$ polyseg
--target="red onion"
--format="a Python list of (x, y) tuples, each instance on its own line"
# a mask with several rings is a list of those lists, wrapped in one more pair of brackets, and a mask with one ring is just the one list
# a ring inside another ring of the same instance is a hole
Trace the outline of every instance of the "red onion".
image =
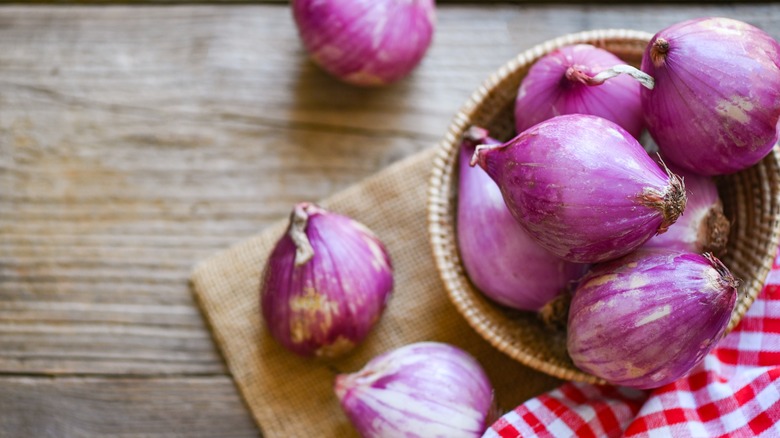
[(326, 71), (348, 83), (364, 86), (377, 86), (397, 81), (406, 76), (421, 60), (431, 43), (435, 24), (435, 6), (433, 0), (293, 0), (292, 5), (295, 21), (304, 45), (313, 60)]
[(478, 162), (497, 183), (511, 213), (537, 242), (554, 254), (566, 260), (582, 263), (598, 262), (619, 257), (633, 251), (655, 234), (664, 232), (675, 221), (685, 208), (686, 197), (682, 181), (671, 172), (665, 173), (646, 153), (634, 137), (617, 125), (605, 119), (588, 115), (563, 115), (539, 123), (503, 145), (478, 147), (471, 163)]
[(730, 223), (723, 213), (723, 206), (714, 180), (710, 177), (697, 175), (680, 171), (674, 168), (675, 173), (682, 177), (685, 183), (687, 198), (685, 213), (669, 228), (667, 232), (653, 237), (645, 243), (644, 248), (665, 248), (696, 253), (711, 252), (717, 256), (725, 251), (728, 239)]
[(521, 83), (515, 105), (515, 120), (516, 132), (521, 132), (538, 123), (558, 115), (569, 114), (589, 114), (603, 117), (616, 123), (625, 129), (635, 138), (639, 138), (644, 123), (641, 105), (640, 86), (636, 80), (626, 76), (619, 76), (605, 82), (609, 69), (615, 67), (619, 69), (636, 71), (610, 52), (587, 44), (581, 44), (559, 48), (535, 62)]
[(708, 252), (703, 255), (667, 250), (647, 250), (643, 249), (617, 260), (594, 267), (580, 282), (574, 293), (569, 314), (567, 348), (576, 366), (613, 384), (645, 389), (662, 386), (687, 374), (715, 345), (723, 335), (735, 306), (737, 294), (737, 282), (722, 263)]
[(384, 246), (370, 230), (350, 218), (329, 212), (313, 204), (301, 203), (294, 207), (287, 232), (280, 238), (268, 259), (261, 284), (261, 310), (271, 335), (286, 348), (302, 356), (335, 357), (347, 352), (364, 339), (381, 314), (390, 295), (393, 283), (391, 262)]
[(492, 409), (493, 391), (487, 376), (477, 361), (464, 351), (448, 344), (431, 342), (422, 342), (405, 346), (376, 357), (368, 362), (363, 369), (353, 374), (342, 374), (336, 378), (335, 391), (343, 409), (362, 437), (367, 438), (408, 437), (443, 438), (480, 437), (487, 427), (487, 418)]
[(727, 174), (742, 170), (756, 163), (769, 153), (778, 140), (778, 124), (780, 113), (780, 44), (763, 31), (743, 22), (725, 18), (703, 18), (678, 23), (659, 32), (652, 38), (643, 56), (642, 69), (655, 78), (655, 89), (642, 91), (642, 101), (648, 130), (658, 144), (662, 154), (669, 162), (689, 171), (705, 175)]
[(461, 258), (467, 274), (476, 287), (491, 299), (503, 305), (522, 310), (537, 311), (561, 292), (569, 283), (584, 273), (584, 266), (567, 262), (555, 256), (537, 244), (511, 215), (496, 184), (482, 169), (469, 167), (469, 160), (478, 144), (488, 144), (497, 145), (502, 143), (489, 137), (486, 130), (473, 126), (464, 137), (460, 152), (457, 232)]

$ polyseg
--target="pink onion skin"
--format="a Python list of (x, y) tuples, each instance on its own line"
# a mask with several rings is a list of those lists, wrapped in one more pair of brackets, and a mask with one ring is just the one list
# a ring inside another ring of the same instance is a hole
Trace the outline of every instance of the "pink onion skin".
[(512, 217), (495, 182), (480, 167), (472, 167), (468, 164), (477, 144), (502, 144), (489, 136), (487, 130), (472, 127), (464, 138), (460, 152), (457, 232), (461, 259), (469, 278), (480, 291), (497, 303), (520, 310), (538, 311), (585, 272), (585, 266), (564, 261), (543, 248), (531, 238), (519, 223)]
[(599, 85), (591, 85), (578, 81), (571, 75), (567, 77), (567, 70), (577, 70), (591, 77), (607, 68), (626, 63), (610, 52), (587, 44), (578, 44), (557, 49), (535, 62), (521, 83), (515, 105), (515, 120), (516, 132), (521, 132), (538, 123), (558, 115), (571, 114), (591, 114), (611, 120), (625, 129), (634, 137), (638, 139), (644, 125), (640, 93), (640, 83), (628, 76), (622, 75), (611, 79)]
[(382, 242), (366, 227), (345, 216), (329, 212), (313, 204), (300, 202), (293, 210), (290, 227), (276, 244), (265, 266), (260, 291), (262, 314), (272, 336), (287, 349), (301, 356), (331, 358), (345, 354), (362, 341), (379, 318), (392, 291), (393, 281), (391, 261)]
[(634, 137), (614, 123), (599, 117), (587, 115), (562, 115), (537, 124), (503, 145), (479, 147), (471, 162), (478, 162), (498, 185), (510, 212), (539, 244), (560, 258), (577, 263), (594, 263), (620, 257), (636, 249), (657, 233), (661, 233), (673, 223), (686, 207), (683, 183), (673, 174), (666, 174), (647, 154)]
[(433, 0), (292, 0), (294, 18), (301, 38), (306, 49), (315, 63), (332, 75), (348, 83), (360, 86), (382, 86), (399, 80), (408, 75), (420, 62), (431, 43), (435, 26), (435, 5)]
[(409, 437), (444, 438), (468, 438), (481, 436), (487, 427), (487, 418), (493, 406), (493, 389), (487, 376), (478, 362), (466, 352), (449, 344), (433, 342), (422, 342), (407, 345), (380, 355), (369, 361), (362, 370), (352, 374), (342, 374), (336, 377), (335, 392), (345, 413), (363, 438)]
[(723, 213), (723, 207), (714, 178), (673, 169), (685, 182), (687, 201), (685, 212), (665, 233), (654, 236), (646, 242), (643, 248), (664, 248), (695, 253), (710, 252), (717, 256), (724, 253), (727, 245), (730, 223)]
[(613, 384), (643, 389), (659, 387), (674, 381), (688, 373), (720, 340), (729, 322), (737, 297), (736, 281), (722, 264), (712, 256), (668, 250), (650, 250), (642, 249), (618, 260), (595, 266), (584, 276), (574, 293), (569, 314), (567, 348), (576, 366)]
[(778, 125), (780, 111), (780, 44), (763, 31), (743, 22), (725, 18), (701, 18), (678, 23), (659, 32), (653, 37), (645, 51), (642, 62), (642, 70), (655, 78), (655, 89), (641, 91), (643, 108), (648, 130), (658, 144), (662, 155), (672, 164), (691, 172), (709, 176), (733, 173), (754, 165), (769, 153), (778, 140)]

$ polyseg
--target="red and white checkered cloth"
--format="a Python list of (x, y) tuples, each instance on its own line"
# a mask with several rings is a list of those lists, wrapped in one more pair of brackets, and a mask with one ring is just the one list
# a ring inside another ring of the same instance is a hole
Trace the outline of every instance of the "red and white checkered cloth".
[(740, 323), (687, 377), (649, 392), (617, 387), (567, 383), (557, 389), (528, 401), (503, 416), (487, 430), (482, 438), (539, 437), (719, 437), (744, 437), (751, 436), (780, 437), (780, 255), (777, 256), (764, 289)]

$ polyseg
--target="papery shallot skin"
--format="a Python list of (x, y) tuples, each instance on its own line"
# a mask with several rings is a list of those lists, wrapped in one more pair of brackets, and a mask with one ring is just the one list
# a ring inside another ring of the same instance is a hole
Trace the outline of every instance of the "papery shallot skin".
[(664, 248), (697, 253), (710, 252), (719, 258), (726, 250), (730, 226), (730, 222), (725, 215), (715, 180), (711, 177), (699, 175), (672, 168), (673, 172), (682, 178), (685, 184), (687, 199), (685, 212), (665, 233), (654, 236), (646, 242), (643, 248)]
[(338, 375), (335, 382), (335, 392), (345, 413), (363, 438), (419, 437), (432, 438), (463, 438), (480, 437), (488, 426), (487, 421), (493, 405), (493, 389), (487, 376), (478, 362), (466, 352), (449, 344), (434, 342), (420, 342), (395, 349), (373, 358), (358, 373)]
[(584, 273), (586, 266), (564, 261), (540, 246), (511, 215), (496, 183), (479, 167), (470, 167), (469, 162), (477, 145), (482, 144), (499, 145), (499, 141), (489, 137), (486, 130), (472, 126), (462, 140), (459, 161), (458, 216), (457, 225), (458, 241), (461, 259), (469, 278), (479, 290), (491, 299), (503, 305), (521, 310), (538, 311)]
[(606, 69), (625, 62), (610, 52), (588, 44), (579, 44), (560, 48), (546, 55), (535, 62), (521, 83), (515, 105), (515, 126), (518, 133), (540, 122), (559, 115), (570, 114), (591, 114), (611, 120), (625, 129), (638, 139), (644, 124), (640, 94), (640, 85), (636, 80), (624, 75), (618, 76), (598, 85), (587, 85), (587, 79)]
[(717, 175), (733, 173), (754, 165), (769, 153), (778, 140), (778, 122), (780, 118), (780, 44), (765, 32), (746, 23), (726, 18), (700, 18), (679, 23), (658, 32), (651, 40), (644, 53), (641, 69), (655, 78), (655, 89), (641, 92), (647, 128), (659, 146), (661, 153), (669, 162), (685, 170), (704, 175)]
[(313, 60), (326, 71), (345, 82), (361, 86), (381, 86), (400, 80), (411, 72), (420, 62), (432, 41), (435, 25), (435, 0), (292, 0), (292, 6), (294, 18), (304, 45)]
[(391, 294), (393, 286), (393, 273), (391, 261), (383, 244), (368, 228), (348, 217), (330, 212), (309, 202), (295, 205), (288, 230), (276, 244), (265, 266), (260, 290), (261, 312), (271, 334), (278, 342), (291, 351), (304, 357), (334, 358), (351, 350), (364, 339), (380, 317)]
[(642, 249), (622, 258), (595, 266), (583, 277), (574, 293), (569, 313), (567, 346), (569, 354), (577, 367), (613, 384), (643, 389), (659, 387), (685, 376), (720, 340), (728, 324), (737, 299), (737, 282), (721, 262), (709, 254), (702, 255), (670, 250)]
[(676, 176), (661, 169), (630, 134), (614, 123), (599, 117), (587, 115), (563, 115), (539, 123), (501, 146), (478, 147), (472, 161), (478, 163), (497, 184), (511, 213), (540, 245), (559, 257), (576, 263), (593, 263), (620, 257), (636, 249), (654, 235), (665, 231), (679, 216), (685, 208), (684, 186)]

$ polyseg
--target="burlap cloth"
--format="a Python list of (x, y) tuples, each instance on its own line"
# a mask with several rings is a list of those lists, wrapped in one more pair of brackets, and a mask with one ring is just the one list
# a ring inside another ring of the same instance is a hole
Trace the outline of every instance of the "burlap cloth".
[(233, 378), (265, 437), (350, 437), (357, 436), (342, 411), (332, 389), (335, 372), (355, 372), (376, 354), (410, 343), (421, 341), (441, 341), (461, 347), (480, 361), (491, 379), (500, 408), (507, 410), (557, 385), (558, 381), (521, 365), (494, 349), (473, 330), (450, 302), (435, 268), (428, 237), (426, 219), (426, 190), (435, 150), (429, 149), (404, 160), (320, 203), (331, 210), (352, 217), (368, 226), (385, 242), (394, 265), (395, 287), (386, 311), (365, 342), (345, 358), (327, 363), (300, 358), (279, 346), (269, 335), (260, 318), (258, 293), (261, 270), (270, 251), (286, 227), (286, 217), (258, 235), (217, 254), (197, 266), (192, 277), (193, 288)]

